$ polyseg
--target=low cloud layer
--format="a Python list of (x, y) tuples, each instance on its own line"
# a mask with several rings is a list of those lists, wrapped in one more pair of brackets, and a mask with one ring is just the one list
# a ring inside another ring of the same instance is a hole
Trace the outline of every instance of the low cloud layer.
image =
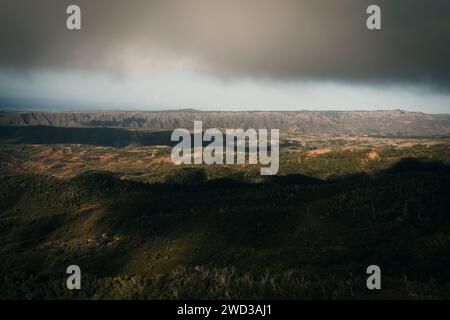
[[(0, 68), (16, 68), (27, 71), (36, 68), (52, 68), (85, 69), (121, 73), (161, 70), (192, 70), (220, 78), (266, 79), (270, 81), (295, 81), (300, 80), (365, 82), (370, 83), (402, 82), (426, 84), (447, 91), (450, 85), (450, 1), (434, 0), (339, 0), (229, 0), (225, 1), (211, 0), (164, 0), (156, 1), (84, 0), (80, 1), (52, 0), (31, 1), (25, 0), (0, 0)], [(66, 9), (69, 4), (79, 4), (82, 10), (82, 31), (69, 31), (65, 29)], [(368, 4), (378, 4), (382, 9), (382, 31), (369, 31), (365, 26), (367, 16), (365, 12)]]

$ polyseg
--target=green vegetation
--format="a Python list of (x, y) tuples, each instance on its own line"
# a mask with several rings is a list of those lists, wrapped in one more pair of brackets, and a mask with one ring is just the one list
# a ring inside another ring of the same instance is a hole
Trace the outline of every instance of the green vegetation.
[[(283, 135), (279, 176), (261, 177), (257, 166), (174, 166), (170, 161), (170, 148), (166, 145), (136, 145), (124, 147), (70, 143), (33, 144), (4, 141), (0, 146), (0, 299), (49, 299), (60, 298), (93, 299), (151, 298), (252, 299), (264, 298), (287, 299), (433, 299), (450, 298), (450, 166), (450, 149), (447, 139), (424, 138), (404, 139), (384, 137), (330, 137)], [(80, 265), (82, 272), (82, 291), (70, 291), (65, 288), (66, 268), (72, 264)], [(365, 286), (367, 266), (372, 264), (381, 266), (383, 291), (368, 291)]]
[[(402, 162), (390, 170), (372, 176), (362, 175), (344, 177), (323, 182), (298, 175), (279, 177), (260, 183), (248, 183), (224, 179), (209, 181), (200, 173), (188, 172), (180, 182), (175, 181), (165, 184), (146, 184), (118, 179), (111, 174), (87, 173), (71, 179), (60, 179), (47, 176), (25, 175), (2, 176), (2, 211), (0, 223), (3, 297), (52, 298), (70, 297), (83, 298), (337, 298), (449, 298), (450, 219), (448, 215), (450, 174), (448, 166), (411, 160)], [(65, 268), (70, 264), (78, 264), (86, 274), (83, 290), (77, 294), (64, 291)], [(385, 290), (373, 293), (365, 290), (365, 267), (375, 263), (382, 267)]]

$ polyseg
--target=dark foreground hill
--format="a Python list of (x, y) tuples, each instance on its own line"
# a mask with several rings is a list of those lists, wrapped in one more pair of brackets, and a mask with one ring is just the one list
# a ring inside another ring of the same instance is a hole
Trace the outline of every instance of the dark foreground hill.
[(279, 129), (283, 132), (291, 131), (308, 134), (357, 135), (398, 135), (405, 136), (450, 135), (450, 115), (434, 115), (397, 110), (391, 111), (318, 111), (275, 112), (203, 112), (192, 110), (180, 110), (178, 111), (150, 112), (121, 111), (99, 112), (46, 112), (0, 113), (0, 125), (17, 126), (28, 126), (32, 125), (66, 127), (81, 127), (102, 126), (126, 128), (166, 129), (183, 128), (192, 128), (194, 120), (202, 120), (204, 127), (225, 128), (272, 128)]
[[(196, 180), (151, 185), (117, 179), (114, 175), (105, 172), (89, 173), (67, 180), (35, 175), (2, 175), (0, 194), (0, 298), (281, 298), (450, 298), (450, 169), (445, 165), (406, 160), (388, 170), (372, 176), (358, 175), (322, 181), (301, 176), (278, 178), (255, 184), (224, 180), (208, 182), (200, 178), (202, 173), (189, 175)], [(78, 264), (83, 272), (81, 292), (72, 292), (65, 289), (66, 267), (71, 264)], [(373, 264), (380, 265), (382, 272), (382, 291), (368, 291), (366, 287), (366, 267)]]

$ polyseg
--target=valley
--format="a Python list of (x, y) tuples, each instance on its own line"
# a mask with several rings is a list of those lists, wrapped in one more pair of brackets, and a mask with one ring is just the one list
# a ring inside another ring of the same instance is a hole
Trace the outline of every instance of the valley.
[[(170, 134), (168, 130), (98, 127), (56, 127), (28, 126), (0, 126), (0, 253), (1, 265), (0, 298), (7, 299), (221, 299), (437, 299), (450, 297), (450, 274), (448, 270), (450, 251), (450, 220), (448, 215), (450, 186), (450, 139), (444, 135), (420, 136), (333, 134), (280, 131), (280, 170), (276, 176), (260, 176), (258, 165), (174, 165), (170, 158)], [(368, 291), (366, 287), (366, 267), (372, 264), (381, 265), (383, 290)], [(65, 288), (66, 266), (78, 264), (82, 271), (82, 290), (70, 291)]]

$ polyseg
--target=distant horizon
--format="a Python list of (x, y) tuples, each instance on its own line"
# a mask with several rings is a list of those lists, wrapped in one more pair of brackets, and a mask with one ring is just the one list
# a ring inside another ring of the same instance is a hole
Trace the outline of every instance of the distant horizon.
[(307, 109), (287, 110), (262, 109), (224, 110), (213, 110), (211, 109), (205, 110), (193, 108), (181, 108), (183, 107), (172, 109), (95, 109), (81, 109), (77, 110), (73, 109), (59, 109), (55, 108), (49, 109), (38, 109), (16, 108), (4, 108), (0, 105), (0, 113), (31, 113), (35, 112), (50, 113), (90, 113), (105, 112), (103, 113), (112, 112), (127, 112), (131, 113), (136, 112), (149, 113), (172, 112), (191, 112), (220, 113), (233, 112), (233, 113), (258, 112), (334, 112), (348, 113), (355, 112), (399, 112), (436, 115), (450, 115), (450, 113), (437, 113), (418, 111), (413, 111), (401, 108), (385, 109), (372, 109), (372, 110), (356, 109), (358, 108), (345, 110), (341, 109)]

